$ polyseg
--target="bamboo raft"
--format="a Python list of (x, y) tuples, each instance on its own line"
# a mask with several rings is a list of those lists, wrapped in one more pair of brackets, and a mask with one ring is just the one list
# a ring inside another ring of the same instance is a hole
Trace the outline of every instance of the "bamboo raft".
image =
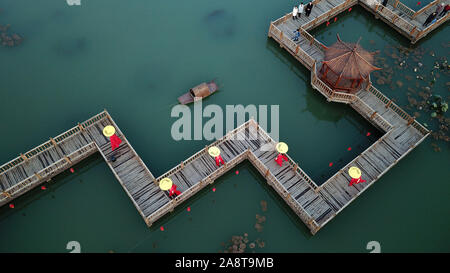
[[(156, 179), (143, 162), (107, 111), (101, 113), (63, 133), (0, 167), (0, 207), (72, 166), (96, 152), (100, 153), (149, 227), (161, 217), (174, 210), (174, 208), (244, 160), (249, 160), (286, 203), (292, 209), (314, 234), (325, 225), (428, 136), (430, 132), (413, 118), (394, 103), (370, 83), (355, 94), (335, 92), (316, 76), (324, 56), (322, 44), (306, 31), (360, 2), (364, 6), (367, 0), (323, 0), (317, 2), (309, 18), (303, 15), (299, 21), (293, 21), (289, 14), (271, 23), (268, 34), (292, 55), (311, 71), (311, 85), (329, 101), (348, 104), (375, 126), (382, 131), (384, 135), (320, 186), (311, 179), (292, 158), (287, 155), (289, 161), (280, 168), (274, 160), (277, 154), (275, 150), (268, 151), (262, 147), (273, 146), (277, 143), (252, 119), (248, 121), (174, 167)], [(122, 141), (115, 153), (116, 161), (110, 161), (111, 151), (108, 139), (102, 135), (102, 128), (107, 125), (113, 125)], [(170, 177), (182, 193), (172, 200), (166, 192), (161, 191), (158, 186), (159, 181), (166, 177)], [(348, 186), (351, 178), (347, 174), (349, 166), (356, 166), (361, 169), (367, 182)], [(220, 147), (225, 164), (217, 168), (214, 160), (207, 152), (209, 146)], [(301, 28), (301, 38), (296, 42), (292, 41), (293, 29)], [(424, 36), (416, 35), (411, 39), (420, 38)], [(381, 16), (389, 10), (385, 8)], [(375, 6), (372, 10), (379, 13)]]

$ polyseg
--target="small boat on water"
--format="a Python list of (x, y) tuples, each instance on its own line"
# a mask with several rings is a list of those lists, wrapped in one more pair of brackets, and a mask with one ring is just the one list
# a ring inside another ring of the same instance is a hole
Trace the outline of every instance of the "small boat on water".
[(207, 83), (202, 83), (192, 88), (187, 92), (183, 95), (178, 98), (179, 102), (184, 105), (206, 97), (212, 94), (218, 90), (218, 86), (213, 80)]

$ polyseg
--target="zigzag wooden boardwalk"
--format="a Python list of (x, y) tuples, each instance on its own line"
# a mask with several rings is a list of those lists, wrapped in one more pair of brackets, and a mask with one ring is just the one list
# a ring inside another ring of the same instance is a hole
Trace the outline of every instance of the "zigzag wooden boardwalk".
[[(171, 211), (179, 204), (184, 201), (207, 185), (214, 182), (217, 178), (244, 160), (249, 160), (261, 173), (287, 203), (312, 230), (317, 230), (321, 224), (333, 215), (333, 210), (321, 195), (316, 192), (317, 186), (301, 169), (292, 159), (281, 168), (275, 162), (276, 153), (274, 149), (276, 142), (252, 119), (243, 124), (212, 144), (220, 148), (222, 156), (226, 163), (222, 167), (217, 167), (214, 160), (208, 153), (206, 147), (156, 179), (142, 161), (124, 135), (108, 113), (105, 111), (2, 166), (0, 176), (2, 194), (0, 198), (0, 204), (3, 205), (53, 177), (94, 153), (99, 152), (136, 207), (139, 212), (149, 226), (161, 217)], [(108, 125), (113, 125), (117, 130), (117, 134), (123, 141), (116, 150), (112, 153), (109, 141), (102, 133), (103, 128)], [(170, 177), (182, 193), (175, 198), (169, 198), (168, 193), (160, 190), (158, 186), (160, 180), (165, 177)], [(117, 160), (110, 161), (113, 154)]]
[[(153, 176), (109, 114), (105, 111), (63, 133), (0, 167), (0, 206), (5, 204), (44, 182), (96, 152), (101, 154), (145, 221), (149, 226), (184, 201), (244, 160), (248, 159), (314, 234), (428, 136), (430, 132), (384, 95), (371, 84), (364, 86), (356, 95), (334, 92), (316, 76), (324, 56), (322, 44), (306, 31), (359, 3), (380, 16), (386, 16), (405, 36), (408, 31), (413, 43), (433, 29), (427, 28), (423, 29), (417, 24), (408, 30), (409, 25), (425, 16), (428, 10), (423, 10), (418, 14), (409, 15), (409, 20), (397, 13), (397, 17), (389, 18), (389, 12), (399, 7), (399, 1), (381, 10), (378, 4), (371, 3), (366, 0), (322, 0), (317, 2), (309, 18), (303, 15), (299, 21), (293, 21), (289, 14), (271, 23), (268, 36), (274, 39), (284, 48), (311, 71), (311, 85), (330, 101), (348, 104), (375, 126), (386, 133), (382, 137), (324, 183), (319, 186), (305, 173), (297, 163), (288, 156), (289, 161), (280, 168), (275, 162), (276, 153), (273, 148), (276, 143), (255, 121), (251, 119), (212, 144), (219, 147), (226, 164), (218, 167), (207, 152), (208, 146), (187, 159), (158, 178)], [(102, 133), (102, 129), (107, 125), (112, 125), (117, 129), (117, 134), (123, 141), (114, 154), (116, 161), (112, 161), (109, 141)], [(158, 186), (159, 181), (166, 177), (170, 177), (182, 193), (175, 198), (169, 198), (168, 193), (160, 190)], [(349, 186), (350, 178), (347, 173), (349, 166), (359, 166), (367, 182)], [(301, 36), (298, 42), (292, 42), (293, 30), (301, 28)], [(437, 27), (448, 19), (448, 15), (431, 26)]]

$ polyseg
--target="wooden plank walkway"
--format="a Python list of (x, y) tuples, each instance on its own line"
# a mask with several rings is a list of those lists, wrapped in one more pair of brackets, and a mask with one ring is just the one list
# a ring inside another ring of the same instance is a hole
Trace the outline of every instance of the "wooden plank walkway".
[[(398, 0), (388, 0), (387, 6), (383, 7), (381, 1), (373, 0), (313, 0), (314, 6), (309, 17), (307, 17), (303, 14), (298, 20), (292, 20), (292, 13), (287, 14), (271, 23), (279, 29), (285, 34), (292, 35), (294, 30), (300, 27), (307, 31), (312, 29), (321, 24), (331, 19), (335, 16), (347, 10), (351, 7), (358, 4), (375, 15), (375, 18), (379, 18), (410, 40), (413, 44), (424, 37), (438, 27), (448, 21), (450, 17), (450, 13), (438, 18), (437, 22), (428, 25), (424, 27), (423, 24), (428, 16), (430, 14), (436, 10), (436, 5), (442, 3), (449, 4), (450, 0), (445, 0), (435, 1), (426, 7), (416, 12), (412, 10)], [(287, 28), (290, 32), (284, 32)]]
[[(365, 190), (369, 187), (428, 136), (430, 132), (378, 90), (370, 83), (364, 86), (355, 95), (346, 93), (336, 92), (319, 79), (317, 75), (324, 57), (324, 48), (320, 42), (306, 31), (316, 26), (361, 1), (327, 0), (317, 2), (309, 18), (303, 15), (299, 20), (293, 20), (290, 13), (270, 24), (268, 36), (272, 38), (311, 71), (311, 85), (330, 101), (348, 104), (375, 126), (385, 133), (383, 136), (319, 187), (315, 188), (315, 192), (319, 194), (331, 210), (331, 215), (315, 220), (317, 230), (310, 230), (314, 233), (340, 212)], [(356, 166), (361, 169), (366, 182), (349, 186), (351, 179), (347, 173), (350, 166)], [(301, 35), (298, 41), (293, 41), (295, 29), (300, 29)]]
[[(307, 225), (313, 232), (317, 231), (321, 224), (334, 215), (334, 211), (322, 196), (315, 191), (318, 187), (289, 156), (289, 162), (280, 168), (275, 162), (276, 154), (274, 149), (276, 142), (252, 119), (243, 124), (220, 139), (206, 147), (156, 179), (148, 169), (109, 114), (105, 111), (82, 123), (54, 139), (55, 144), (49, 145), (45, 143), (25, 154), (26, 160), (21, 156), (2, 166), (0, 175), (1, 179), (2, 193), (0, 197), (0, 206), (7, 203), (72, 166), (95, 152), (100, 152), (105, 161), (130, 198), (140, 214), (149, 226), (184, 201), (207, 185), (212, 183), (223, 174), (244, 160), (249, 160), (266, 178), (268, 182)], [(115, 151), (111, 151), (109, 140), (102, 133), (103, 128), (108, 125), (112, 125), (117, 129), (117, 134), (123, 141)], [(174, 198), (169, 198), (168, 193), (160, 190), (158, 186), (159, 181), (166, 177), (170, 177), (182, 193)], [(211, 145), (219, 146), (225, 165), (217, 167), (214, 159), (206, 152)], [(274, 148), (269, 151), (260, 148), (268, 145)], [(110, 160), (112, 155), (116, 158), (114, 162)], [(25, 172), (20, 176), (15, 174)]]
[[(288, 156), (289, 161), (280, 167), (275, 163), (276, 151), (261, 148), (269, 146), (274, 147), (276, 142), (252, 119), (243, 124), (159, 177), (155, 178), (143, 162), (107, 111), (101, 113), (46, 142), (0, 167), (0, 207), (79, 162), (94, 153), (99, 152), (147, 224), (149, 226), (184, 201), (244, 160), (249, 160), (273, 188), (285, 201), (314, 234), (428, 136), (429, 131), (416, 121), (371, 84), (365, 86), (356, 94), (335, 92), (319, 79), (317, 74), (324, 56), (323, 45), (307, 31), (354, 5), (367, 3), (368, 0), (318, 0), (309, 17), (303, 16), (297, 21), (293, 21), (290, 13), (270, 24), (269, 35), (311, 71), (311, 85), (330, 101), (348, 104), (375, 126), (385, 133), (382, 137), (324, 183), (320, 187), (307, 175), (293, 159)], [(116, 151), (111, 151), (109, 141), (102, 133), (103, 128), (109, 124), (115, 127), (118, 135), (123, 141)], [(171, 198), (158, 187), (159, 180), (169, 176), (182, 192), (177, 197)], [(350, 179), (347, 173), (349, 166), (358, 166), (362, 171), (367, 182), (348, 186)], [(226, 163), (218, 168), (206, 150), (212, 145), (219, 147)], [(302, 34), (297, 42), (292, 41), (293, 31), (300, 28)], [(418, 15), (410, 15), (410, 20), (419, 20), (428, 13), (426, 9)], [(372, 10), (381, 14), (388, 13), (391, 7), (384, 8), (381, 12), (377, 10), (378, 5), (372, 5)], [(399, 15), (396, 24), (408, 20)], [(417, 26), (421, 33), (414, 38), (421, 39), (424, 30)], [(391, 8), (399, 8), (397, 1)], [(110, 161), (113, 154), (117, 160)], [(439, 22), (432, 25), (437, 26), (443, 22)]]

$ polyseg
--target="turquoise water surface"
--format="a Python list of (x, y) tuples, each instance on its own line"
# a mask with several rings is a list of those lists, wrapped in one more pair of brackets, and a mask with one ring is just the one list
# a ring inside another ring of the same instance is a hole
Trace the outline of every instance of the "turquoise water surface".
[[(10, 32), (24, 36), (23, 44), (14, 48), (0, 47), (0, 83), (1, 162), (5, 162), (83, 121), (106, 108), (155, 176), (159, 176), (206, 145), (209, 141), (174, 141), (169, 133), (175, 118), (169, 116), (178, 96), (199, 83), (216, 78), (221, 90), (205, 100), (203, 104), (232, 105), (280, 105), (280, 138), (289, 144), (289, 153), (314, 180), (320, 184), (380, 137), (374, 128), (348, 106), (329, 102), (310, 87), (310, 72), (267, 36), (269, 23), (291, 10), (292, 1), (242, 1), (232, 0), (156, 1), (82, 0), (82, 6), (69, 6), (63, 1), (0, 0), (0, 24), (11, 24)], [(250, 241), (264, 241), (264, 247), (247, 248), (248, 252), (364, 252), (369, 241), (379, 241), (383, 252), (449, 252), (449, 168), (450, 156), (448, 142), (430, 137), (314, 236), (266, 183), (262, 176), (246, 161), (189, 200), (149, 229), (101, 157), (95, 155), (75, 167), (75, 173), (65, 172), (46, 184), (47, 191), (37, 189), (14, 201), (15, 208), (0, 207), (0, 252), (69, 252), (65, 245), (70, 241), (80, 241), (82, 252), (221, 252), (232, 236), (247, 233)], [(439, 124), (426, 113), (410, 106), (407, 93), (428, 85), (424, 80), (416, 84), (415, 59), (407, 58), (409, 68), (400, 70), (391, 54), (407, 48), (421, 54), (421, 75), (429, 75), (434, 63), (448, 56), (447, 23), (414, 45), (361, 8), (354, 8), (352, 12), (340, 15), (338, 22), (315, 29), (312, 33), (327, 45), (334, 43), (337, 32), (345, 41), (355, 41), (362, 35), (361, 45), (370, 50), (380, 50), (379, 61), (386, 71), (392, 70), (392, 83), (375, 85), (411, 114), (419, 112), (418, 119), (437, 131)], [(431, 91), (448, 100), (449, 74), (441, 70)], [(266, 218), (261, 228), (255, 228), (257, 214)], [(267, 210), (263, 211), (261, 201), (267, 202)], [(365, 134), (369, 131), (374, 133), (369, 139)], [(433, 143), (441, 148), (435, 153)]]

